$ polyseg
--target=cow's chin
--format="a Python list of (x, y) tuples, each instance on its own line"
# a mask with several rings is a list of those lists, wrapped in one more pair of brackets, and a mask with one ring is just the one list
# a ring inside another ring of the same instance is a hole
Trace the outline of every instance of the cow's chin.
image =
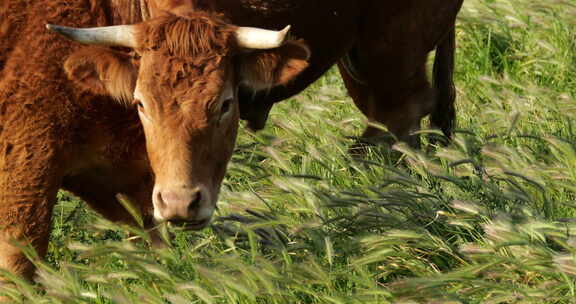
[(175, 222), (169, 222), (169, 225), (175, 228), (176, 228), (188, 231), (196, 231), (201, 230), (205, 228), (210, 224), (211, 220), (211, 218), (195, 221)]
[(154, 212), (154, 222), (157, 224), (167, 223), (171, 227), (172, 227), (189, 231), (193, 231), (202, 230), (210, 225), (212, 219), (212, 215), (214, 211), (214, 208), (207, 208), (200, 213), (201, 216), (196, 219), (185, 220), (173, 221), (169, 221), (163, 218), (160, 214), (155, 207)]

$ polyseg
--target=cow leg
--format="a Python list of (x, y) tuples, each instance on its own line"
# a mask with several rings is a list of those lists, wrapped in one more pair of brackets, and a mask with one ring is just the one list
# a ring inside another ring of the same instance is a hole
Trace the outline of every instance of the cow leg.
[[(49, 239), (51, 219), (51, 215), (56, 195), (56, 190), (51, 189), (47, 192), (30, 195), (14, 197), (10, 194), (2, 193), (0, 200), (3, 206), (2, 210), (7, 213), (0, 215), (0, 220), (2, 224), (0, 235), (0, 268), (5, 269), (15, 274), (31, 280), (34, 273), (34, 266), (25, 256), (21, 251), (20, 247), (31, 245), (36, 251), (39, 257), (43, 257), (46, 253)], [(3, 203), (14, 204), (15, 205), (7, 208)]]
[[(350, 96), (359, 110), (371, 121), (375, 121), (374, 112), (373, 96), (370, 89), (363, 81), (357, 71), (353, 71), (350, 66), (346, 65), (351, 63), (343, 60), (338, 63), (338, 67), (345, 85)], [(367, 127), (356, 143), (350, 147), (349, 152), (354, 155), (360, 155), (364, 153), (365, 146), (384, 141), (385, 133), (379, 128), (372, 126), (367, 126)]]
[(376, 91), (372, 100), (373, 104), (373, 108), (372, 119), (386, 126), (391, 133), (395, 136), (398, 141), (406, 142), (410, 146), (417, 149), (420, 148), (420, 136), (413, 133), (420, 129), (422, 119), (433, 111), (435, 100), (435, 91), (429, 85), (426, 79), (424, 69), (422, 69), (417, 81), (408, 89), (399, 89), (396, 91)]
[[(28, 141), (29, 144), (19, 144), (6, 139), (0, 142), (0, 268), (7, 270), (15, 274), (31, 280), (34, 273), (34, 266), (21, 251), (21, 246), (32, 246), (37, 252), (40, 258), (45, 256), (47, 250), (51, 225), (51, 216), (59, 185), (59, 170), (52, 165), (53, 161), (52, 153), (40, 147), (31, 148), (33, 141)], [(37, 137), (35, 142), (43, 142)]]

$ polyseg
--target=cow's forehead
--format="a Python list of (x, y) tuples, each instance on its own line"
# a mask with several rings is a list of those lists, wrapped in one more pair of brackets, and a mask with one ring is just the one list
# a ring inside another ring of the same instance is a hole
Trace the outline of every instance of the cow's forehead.
[(212, 54), (201, 56), (179, 56), (160, 51), (152, 50), (141, 52), (140, 66), (152, 70), (148, 71), (152, 75), (159, 76), (159, 74), (178, 73), (183, 77), (182, 73), (186, 73), (191, 74), (185, 76), (196, 76), (205, 75), (212, 76), (216, 73), (226, 73), (228, 64), (234, 56), (231, 54)]
[[(229, 60), (222, 60), (214, 58), (208, 59), (204, 62), (186, 62), (186, 60), (154, 56), (147, 58), (144, 54), (143, 56), (134, 97), (140, 100), (152, 98), (156, 100), (162, 99), (165, 102), (171, 102), (184, 103), (190, 101), (209, 103), (218, 98), (226, 88), (228, 83), (233, 86), (232, 82), (234, 78), (232, 65)], [(161, 65), (154, 61), (162, 61)]]

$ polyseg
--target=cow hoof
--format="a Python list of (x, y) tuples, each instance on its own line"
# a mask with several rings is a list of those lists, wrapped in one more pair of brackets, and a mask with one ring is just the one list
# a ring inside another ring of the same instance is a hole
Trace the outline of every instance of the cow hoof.
[(364, 157), (372, 149), (376, 147), (382, 147), (389, 150), (396, 141), (392, 134), (387, 133), (379, 136), (361, 137), (354, 137), (355, 142), (348, 148), (348, 154), (354, 157)]

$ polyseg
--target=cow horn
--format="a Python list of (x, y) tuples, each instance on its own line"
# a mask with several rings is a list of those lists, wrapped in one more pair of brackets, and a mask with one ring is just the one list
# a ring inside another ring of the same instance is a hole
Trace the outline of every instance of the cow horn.
[(262, 29), (258, 28), (248, 27), (238, 27), (236, 31), (236, 36), (239, 46), (243, 48), (252, 49), (270, 49), (279, 47), (283, 44), (290, 29), (290, 25), (279, 31), (275, 31)]
[(125, 25), (101, 27), (89, 28), (75, 28), (49, 24), (47, 23), (46, 28), (70, 39), (84, 44), (114, 46), (120, 46), (133, 48), (137, 47), (136, 39), (134, 38), (133, 27), (130, 25)]

